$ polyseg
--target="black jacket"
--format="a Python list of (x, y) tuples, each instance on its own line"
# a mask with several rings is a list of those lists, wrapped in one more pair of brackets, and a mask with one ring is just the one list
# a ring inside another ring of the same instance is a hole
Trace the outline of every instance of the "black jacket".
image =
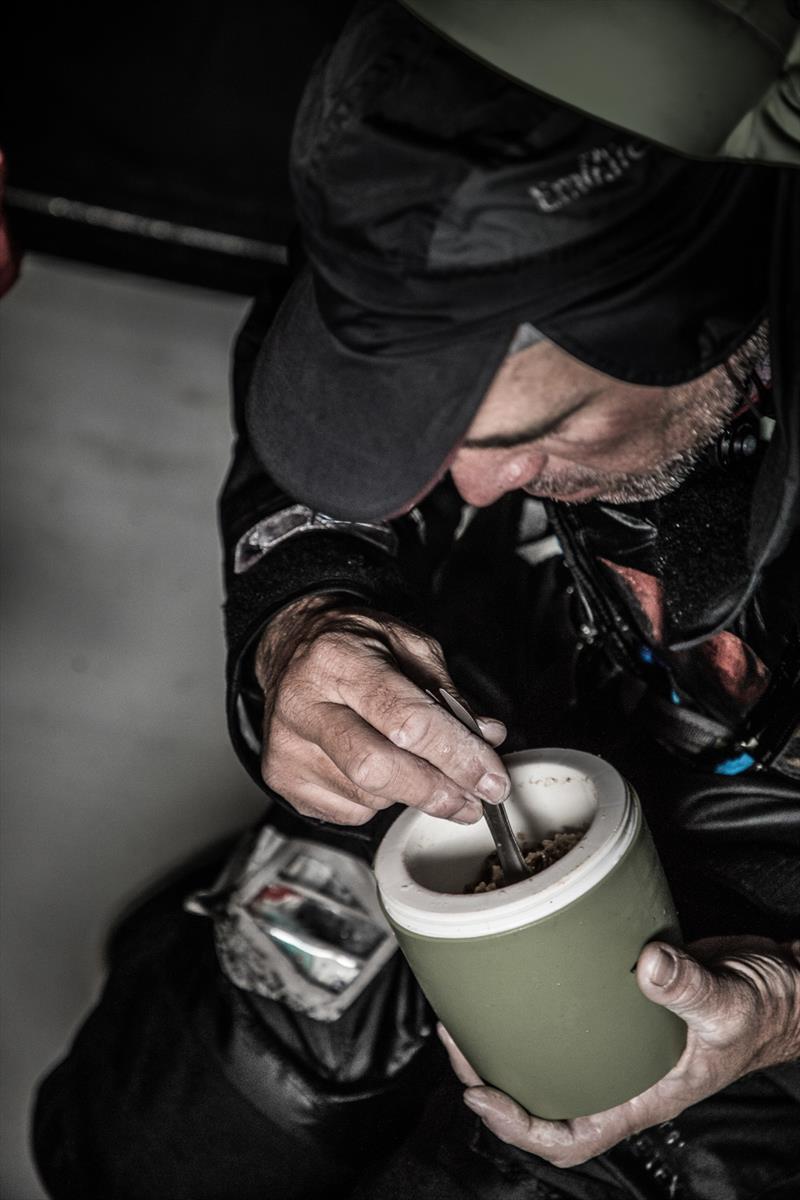
[[(268, 618), (294, 597), (322, 589), (348, 594), (426, 625), (441, 638), (457, 683), (484, 709), (508, 720), (510, 746), (572, 744), (604, 754), (637, 786), (672, 886), (686, 937), (754, 932), (787, 939), (800, 929), (800, 768), (790, 740), (797, 721), (798, 569), (796, 516), (798, 340), (790, 336), (798, 308), (783, 271), (772, 315), (775, 436), (754, 466), (702, 467), (674, 495), (656, 505), (548, 507), (549, 529), (521, 493), (507, 496), (460, 529), (463, 505), (447, 480), (380, 545), (363, 528), (327, 527), (287, 538), (260, 559), (247, 539), (237, 572), (237, 545), (264, 517), (293, 505), (259, 469), (240, 423), (235, 457), (220, 504), (226, 553), (229, 715), (233, 740), (248, 770), (259, 779), (259, 700), (251, 669), (251, 650)], [(467, 1112), (432, 1032), (432, 1015), (402, 959), (396, 954), (340, 1020), (327, 1025), (234, 986), (218, 967), (210, 922), (184, 913), (181, 901), (192, 888), (210, 886), (226, 853), (222, 850), (131, 916), (115, 933), (107, 986), (69, 1053), (39, 1088), (34, 1119), (34, 1153), (50, 1195), (64, 1200), (217, 1200), (278, 1195), (291, 1200), (428, 1196), (441, 1200), (563, 1194), (586, 1200), (603, 1194), (717, 1196), (715, 1179), (737, 1179), (742, 1194), (788, 1195), (798, 1170), (792, 1137), (800, 1085), (796, 1064), (754, 1075), (581, 1168), (564, 1173), (498, 1142)], [(287, 834), (337, 842), (367, 857), (381, 828), (378, 819), (356, 830), (312, 824), (278, 806), (267, 817)], [(278, 300), (277, 293), (257, 303), (238, 342), (234, 388), (239, 420), (251, 364)], [(755, 669), (735, 703), (712, 666), (727, 661)], [(747, 769), (727, 775), (717, 768), (736, 759)], [(647, 611), (647, 594), (662, 600)]]
[[(588, 715), (561, 733), (596, 750), (609, 746), (607, 730), (590, 734), (591, 709), (605, 708), (635, 722), (716, 801), (709, 827), (748, 832), (769, 827), (769, 838), (800, 843), (800, 698), (800, 555), (798, 551), (798, 496), (800, 469), (800, 174), (782, 171), (770, 317), (772, 384), (758, 407), (776, 422), (772, 438), (755, 457), (724, 467), (705, 462), (677, 492), (660, 502), (631, 505), (546, 506), (569, 572), (572, 597), (558, 636), (579, 651), (565, 705)], [(233, 744), (252, 777), (260, 782), (260, 697), (252, 673), (252, 651), (268, 619), (299, 595), (333, 590), (426, 626), (441, 636), (460, 681), (487, 710), (505, 717), (512, 731), (509, 746), (543, 744), (554, 731), (545, 723), (520, 720), (520, 706), (527, 706), (519, 639), (537, 640), (536, 596), (510, 608), (508, 582), (498, 586), (519, 544), (523, 497), (507, 497), (472, 521), (466, 537), (457, 537), (464, 506), (447, 479), (410, 514), (392, 523), (390, 549), (361, 526), (342, 524), (292, 535), (244, 570), (237, 569), (237, 548), (264, 517), (294, 505), (260, 469), (249, 444), (242, 416), (254, 358), (281, 297), (280, 289), (256, 303), (239, 337), (234, 366), (235, 454), (219, 505), (225, 553), (228, 719)], [(690, 801), (692, 825), (704, 826), (706, 802)], [(535, 594), (540, 568), (532, 568), (526, 589)], [(759, 800), (774, 783), (786, 796)], [(376, 830), (370, 826), (355, 835), (372, 842)]]

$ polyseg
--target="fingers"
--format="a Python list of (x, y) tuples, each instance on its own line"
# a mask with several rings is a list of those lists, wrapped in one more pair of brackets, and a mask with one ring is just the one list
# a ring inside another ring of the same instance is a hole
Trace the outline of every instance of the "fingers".
[[(792, 1057), (800, 1047), (800, 1037), (788, 1032), (800, 1026), (800, 973), (776, 943), (760, 938), (732, 938), (717, 943), (714, 964), (705, 967), (685, 951), (657, 941), (644, 948), (637, 965), (637, 981), (646, 998), (669, 1009), (685, 1021), (691, 1036), (687, 1044), (697, 1049), (689, 1061), (711, 1051), (712, 1061), (703, 1068), (707, 1079), (717, 1070), (726, 1082), (747, 1071)], [(711, 943), (699, 943), (699, 953), (710, 953)]]
[[(484, 720), (486, 739), (472, 734), (425, 693), (427, 687), (452, 686), (439, 644), (397, 623), (314, 613), (310, 636), (298, 639), (274, 691), (274, 702), (265, 712), (262, 772), (266, 782), (306, 815), (316, 815), (342, 823), (357, 816), (360, 824), (376, 811), (399, 802), (440, 817), (468, 823), (481, 819), (480, 801), (499, 802), (510, 793), (510, 781), (503, 763), (494, 749), (505, 738), (505, 726), (489, 717)], [(320, 630), (319, 621), (330, 622)]]
[(575, 1122), (542, 1120), (528, 1113), (510, 1097), (497, 1089), (486, 1086), (443, 1025), (438, 1023), (437, 1032), (447, 1052), (454, 1073), (465, 1087), (464, 1102), (500, 1140), (538, 1155), (559, 1166), (577, 1165), (614, 1144), (623, 1136), (624, 1121), (618, 1117), (619, 1110), (611, 1110), (598, 1119), (609, 1118), (599, 1128), (594, 1118), (582, 1118)]
[(317, 820), (350, 826), (359, 826), (365, 824), (375, 816), (375, 810), (363, 804), (347, 800), (342, 794), (341, 790), (335, 792), (312, 784), (304, 784), (293, 790), (291, 797), (286, 797), (285, 792), (281, 792), (301, 815)]
[(450, 818), (464, 810), (477, 820), (481, 814), (480, 804), (465, 793), (460, 786), (425, 760), (395, 746), (352, 710), (341, 705), (326, 704), (318, 706), (306, 732), (325, 752), (343, 775), (354, 784), (358, 791), (368, 796), (381, 807), (394, 803), (400, 803), (421, 809), (435, 816)]
[(481, 1086), (483, 1081), (460, 1050), (447, 1029), (439, 1022), (437, 1028), (437, 1033), (448, 1055), (452, 1067), (458, 1079), (467, 1087)]
[(717, 1019), (719, 1003), (719, 982), (710, 972), (687, 953), (665, 943), (650, 943), (642, 952), (637, 963), (637, 982), (644, 995), (653, 1002), (668, 1008), (682, 1018), (690, 1027), (705, 1032), (708, 1018)]
[(490, 1087), (470, 1088), (464, 1095), (464, 1101), (471, 1110), (476, 1113), (491, 1132), (502, 1141), (539, 1156), (560, 1167), (575, 1166), (602, 1151), (593, 1151), (572, 1133), (569, 1122), (549, 1122), (532, 1116), (508, 1096)]
[(507, 798), (510, 791), (510, 781), (504, 764), (493, 748), (468, 730), (410, 681), (386, 664), (379, 663), (366, 681), (343, 681), (342, 700), (396, 747), (430, 763), (465, 791), (491, 803), (497, 803)]
[(745, 936), (724, 936), (701, 939), (688, 944), (685, 948), (696, 960), (710, 968), (723, 961), (730, 954), (738, 954), (744, 951), (763, 952), (774, 952), (779, 945), (772, 939), (756, 935)]
[(732, 981), (714, 974), (686, 952), (661, 942), (648, 944), (642, 952), (637, 964), (637, 981), (641, 991), (653, 1002), (668, 1008), (682, 1018), (690, 1028), (706, 1036), (714, 1036), (718, 1028), (730, 1021), (739, 1005), (732, 993)]
[(531, 1115), (510, 1097), (494, 1088), (483, 1086), (469, 1088), (464, 1095), (464, 1102), (500, 1140), (543, 1158), (559, 1168), (567, 1168), (579, 1165), (605, 1152), (631, 1134), (677, 1116), (685, 1105), (656, 1097), (656, 1091), (652, 1089), (635, 1100), (594, 1115), (561, 1121), (550, 1121)]
[(481, 730), (483, 736), (494, 748), (500, 745), (506, 740), (507, 734), (507, 729), (504, 723), (498, 719), (487, 717), (477, 717), (477, 722)]
[(646, 1116), (643, 1111), (636, 1112), (630, 1103), (592, 1116), (562, 1121), (549, 1121), (531, 1115), (508, 1096), (492, 1088), (472, 1088), (465, 1093), (464, 1101), (499, 1139), (544, 1159), (561, 1169), (577, 1166), (607, 1151), (631, 1134), (677, 1115), (674, 1110), (666, 1109), (661, 1113)]
[[(794, 958), (794, 946), (784, 960), (776, 943), (766, 944), (764, 939), (729, 939), (726, 945), (697, 944), (698, 953), (725, 954), (712, 972), (690, 954), (664, 943), (651, 943), (642, 951), (637, 966), (637, 980), (645, 996), (681, 1015), (690, 1029), (685, 1052), (673, 1070), (639, 1096), (604, 1112), (565, 1121), (547, 1121), (529, 1114), (511, 1098), (493, 1088), (482, 1085), (451, 1039), (443, 1038), (458, 1078), (468, 1087), (463, 1100), (498, 1138), (563, 1168), (576, 1166), (604, 1152), (630, 1135), (668, 1120), (752, 1069), (791, 1058), (789, 1046), (774, 1047), (763, 1027), (764, 1023), (780, 1032), (792, 1024), (790, 1013), (799, 1011), (800, 994), (792, 998), (792, 985), (786, 974), (797, 970), (787, 959)], [(758, 1046), (768, 1045), (768, 1053), (759, 1055)]]
[[(552, 1154), (568, 1153), (574, 1150), (574, 1139), (566, 1122), (547, 1122), (531, 1116), (509, 1096), (491, 1087), (487, 1087), (457, 1045), (447, 1029), (439, 1022), (436, 1031), (448, 1054), (451, 1065), (459, 1081), (465, 1085), (464, 1103), (479, 1116), (485, 1125), (501, 1140), (554, 1161)], [(576, 1162), (585, 1160), (577, 1157)]]
[[(320, 714), (313, 718), (303, 734), (299, 734), (280, 721), (273, 722), (270, 739), (271, 745), (261, 769), (265, 782), (286, 799), (303, 815), (345, 824), (363, 824), (381, 810), (395, 803), (413, 804), (438, 817), (445, 817), (467, 825), (478, 821), (482, 815), (481, 805), (428, 765), (398, 751), (362, 722), (358, 716), (341, 705), (317, 705), (327, 716), (326, 729), (315, 723), (323, 719)], [(383, 751), (384, 746), (401, 761), (398, 767)]]
[[(382, 646), (339, 634), (320, 636), (292, 669), (292, 680), (281, 690), (277, 712), (290, 727), (315, 741), (324, 722), (316, 705), (325, 699), (350, 709), (394, 747), (430, 764), (463, 792), (495, 804), (508, 796), (511, 784), (505, 766), (493, 748), (462, 725), (398, 669), (398, 664)], [(397, 773), (401, 770), (399, 759), (390, 757), (390, 745), (383, 747), (381, 760), (363, 766), (370, 775), (391, 774), (389, 762)], [(441, 665), (431, 660), (430, 671), (441, 676)], [(432, 789), (440, 785), (439, 775), (431, 776)], [(436, 801), (429, 795), (430, 803), (442, 807), (443, 799)], [(492, 731), (498, 736), (502, 726), (497, 722)], [(423, 639), (416, 637), (416, 642), (427, 646)]]
[(470, 1088), (464, 1095), (464, 1103), (480, 1116), (486, 1126), (503, 1141), (523, 1149), (531, 1148), (536, 1136), (535, 1131), (536, 1119), (531, 1116), (507, 1095), (491, 1087)]

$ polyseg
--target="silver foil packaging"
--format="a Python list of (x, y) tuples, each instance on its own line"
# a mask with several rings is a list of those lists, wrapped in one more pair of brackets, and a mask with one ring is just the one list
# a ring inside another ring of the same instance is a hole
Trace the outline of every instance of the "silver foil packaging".
[(373, 874), (367, 864), (343, 851), (302, 839), (289, 839), (270, 828), (264, 828), (251, 844), (238, 852), (211, 890), (193, 894), (184, 905), (189, 911), (210, 917), (214, 922), (216, 949), (222, 968), (235, 985), (323, 1021), (335, 1021), (393, 954), (397, 944), (378, 903)]

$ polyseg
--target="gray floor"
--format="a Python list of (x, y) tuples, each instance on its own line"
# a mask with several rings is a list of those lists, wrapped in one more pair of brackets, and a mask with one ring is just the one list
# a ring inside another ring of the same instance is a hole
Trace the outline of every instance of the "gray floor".
[(0, 307), (0, 393), (3, 407), (2, 746), (3, 842), (2, 1199), (37, 1200), (42, 1195), (26, 1150), (29, 1101), (36, 1079), (61, 1052), (97, 989), (103, 933), (124, 902), (188, 851), (256, 815), (260, 796), (232, 755), (224, 730), (219, 568), (214, 503), (229, 449), (227, 377), (230, 342), (246, 305), (243, 300), (46, 260), (28, 259), (23, 278)]

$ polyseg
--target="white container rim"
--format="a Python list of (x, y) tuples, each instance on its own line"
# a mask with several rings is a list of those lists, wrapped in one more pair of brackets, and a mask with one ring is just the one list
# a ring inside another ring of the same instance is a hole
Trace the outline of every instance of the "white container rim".
[(477, 894), (436, 890), (419, 879), (432, 872), (426, 861), (471, 856), (476, 868), (494, 846), (484, 821), (465, 827), (410, 808), (394, 823), (382, 841), (375, 860), (375, 873), (381, 901), (390, 920), (405, 931), (435, 938), (466, 939), (509, 932), (552, 915), (594, 888), (619, 862), (631, 844), (640, 826), (639, 806), (632, 788), (608, 762), (588, 753), (567, 749), (536, 749), (503, 756), (513, 782), (512, 797), (505, 803), (515, 830), (535, 819), (545, 824), (545, 834), (558, 828), (557, 813), (572, 814), (593, 809), (585, 835), (565, 856), (539, 874), (511, 886)]

